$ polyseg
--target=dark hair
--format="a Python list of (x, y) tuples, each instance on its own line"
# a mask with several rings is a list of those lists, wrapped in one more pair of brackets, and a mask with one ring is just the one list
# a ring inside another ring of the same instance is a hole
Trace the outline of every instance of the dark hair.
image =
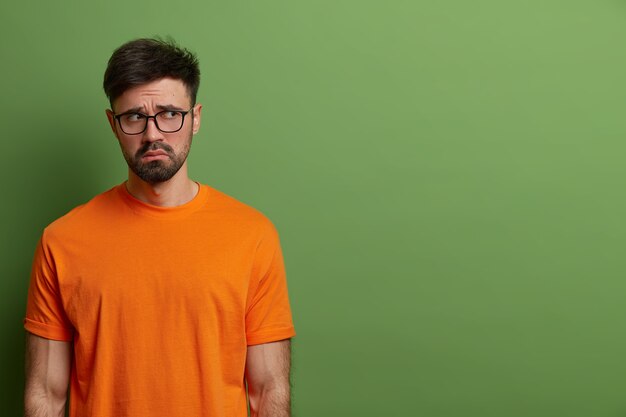
[(179, 46), (171, 39), (165, 40), (157, 38), (143, 38), (127, 42), (115, 50), (110, 58), (104, 75), (103, 88), (111, 104), (128, 89), (167, 77), (181, 80), (185, 85), (193, 105), (195, 105), (200, 79), (199, 65), (195, 54), (186, 49)]

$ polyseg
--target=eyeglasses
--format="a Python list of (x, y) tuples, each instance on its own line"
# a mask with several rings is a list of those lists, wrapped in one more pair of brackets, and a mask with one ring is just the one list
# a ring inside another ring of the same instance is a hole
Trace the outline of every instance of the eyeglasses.
[(178, 131), (183, 127), (185, 117), (193, 108), (187, 111), (171, 110), (167, 110), (161, 111), (152, 116), (137, 112), (130, 112), (114, 115), (119, 124), (122, 131), (126, 134), (131, 135), (135, 135), (143, 133), (147, 128), (149, 118), (154, 119), (155, 125), (158, 130), (164, 133), (173, 133)]

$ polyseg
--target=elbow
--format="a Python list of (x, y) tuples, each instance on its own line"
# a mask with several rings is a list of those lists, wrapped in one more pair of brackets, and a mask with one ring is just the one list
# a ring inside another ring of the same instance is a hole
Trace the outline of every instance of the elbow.
[(258, 387), (248, 387), (248, 395), (251, 417), (260, 417), (278, 415), (282, 416), (284, 412), (289, 413), (290, 408), (290, 387), (288, 383), (276, 383), (272, 384), (268, 384)]
[(67, 392), (59, 390), (49, 390), (33, 387), (26, 387), (24, 398), (24, 408), (26, 417), (44, 416), (48, 417), (64, 417), (67, 398)]

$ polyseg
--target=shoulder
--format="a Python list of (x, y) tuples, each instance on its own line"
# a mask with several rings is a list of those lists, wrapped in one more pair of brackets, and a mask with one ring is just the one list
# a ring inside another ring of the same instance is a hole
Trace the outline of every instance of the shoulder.
[(82, 232), (92, 224), (101, 222), (104, 217), (111, 215), (111, 211), (119, 202), (118, 189), (119, 185), (97, 195), (87, 202), (74, 208), (64, 215), (54, 221), (47, 226), (44, 231), (44, 236), (62, 236), (69, 233), (72, 234)]
[(250, 230), (255, 230), (264, 235), (276, 235), (276, 229), (273, 223), (262, 211), (210, 186), (202, 184), (202, 187), (206, 187), (208, 191), (208, 198), (207, 209), (214, 215), (219, 216), (220, 220), (237, 225), (239, 227), (244, 227)]

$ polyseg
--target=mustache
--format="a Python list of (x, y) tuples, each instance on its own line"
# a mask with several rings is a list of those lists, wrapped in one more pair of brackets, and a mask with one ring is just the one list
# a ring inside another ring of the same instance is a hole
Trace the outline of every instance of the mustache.
[(173, 148), (166, 144), (161, 142), (154, 142), (150, 143), (147, 143), (140, 147), (137, 151), (135, 155), (138, 158), (147, 152), (152, 151), (158, 150), (162, 150), (166, 152), (170, 157), (174, 156)]

